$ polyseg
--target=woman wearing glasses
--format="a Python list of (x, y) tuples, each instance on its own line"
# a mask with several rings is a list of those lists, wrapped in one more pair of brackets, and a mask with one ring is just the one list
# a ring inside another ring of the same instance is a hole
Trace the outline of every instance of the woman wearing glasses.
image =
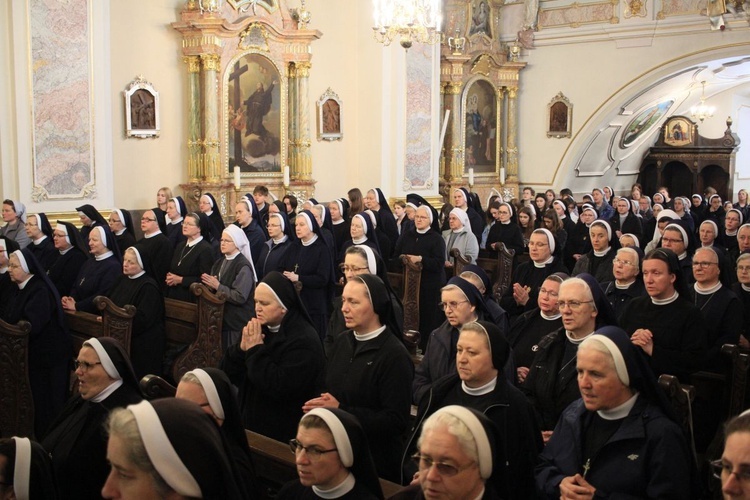
[(87, 260), (89, 255), (88, 244), (84, 243), (77, 228), (72, 223), (57, 221), (52, 237), (55, 247), (59, 254), (55, 262), (46, 272), (61, 297), (69, 295), (81, 268)]
[(122, 209), (113, 209), (110, 214), (108, 221), (110, 229), (115, 236), (119, 249), (123, 252), (128, 248), (134, 246), (136, 242), (132, 216), (128, 210)]
[(256, 264), (260, 280), (272, 271), (282, 272), (284, 256), (291, 246), (294, 228), (290, 223), (285, 213), (281, 212), (279, 213), (269, 213), (269, 219), (267, 225), (269, 239), (264, 242), (260, 252), (259, 259)]
[(184, 219), (188, 214), (186, 205), (181, 195), (168, 200), (166, 213), (167, 221), (165, 235), (168, 237), (174, 248), (186, 240), (183, 230), (183, 225)]
[(296, 437), (289, 442), (291, 450), (295, 457), (298, 478), (286, 484), (278, 493), (278, 500), (331, 499), (373, 500), (384, 498), (373, 460), (370, 454), (367, 438), (360, 424), (354, 416), (338, 408), (316, 408), (307, 413), (299, 422)]
[[(521, 229), (514, 219), (512, 205), (508, 203), (502, 203), (496, 201), (490, 204), (489, 210), (495, 222), (490, 229), (487, 239), (486, 249), (491, 251), (491, 255), (496, 255), (499, 248), (499, 243), (504, 243), (509, 250), (514, 250), (516, 255), (520, 255), (524, 250), (524, 238)], [(527, 217), (527, 224), (530, 224)]]
[(11, 324), (15, 324), (22, 320), (31, 322), (28, 351), (28, 372), (34, 404), (35, 420), (34, 424), (36, 435), (41, 436), (47, 429), (51, 421), (63, 406), (67, 392), (68, 367), (70, 352), (70, 338), (65, 327), (60, 299), (55, 288), (28, 248), (12, 252), (8, 258), (8, 273), (15, 286), (11, 286), (7, 297), (3, 297), (3, 310), (2, 319)]
[(75, 373), (78, 380), (78, 393), (69, 400), (52, 425), (42, 443), (51, 456), (61, 499), (68, 498), (98, 498), (109, 471), (106, 455), (107, 440), (102, 430), (109, 413), (112, 409), (136, 403), (143, 399), (128, 356), (123, 347), (114, 339), (105, 337), (100, 339), (93, 338), (83, 343), (75, 362)]
[(53, 265), (59, 254), (55, 249), (52, 237), (52, 228), (47, 217), (44, 213), (32, 214), (28, 216), (26, 224), (26, 232), (32, 242), (28, 246), (41, 265), (43, 269), (47, 270)]
[(536, 470), (537, 498), (561, 499), (584, 498), (640, 498), (679, 499), (697, 498), (697, 492), (690, 487), (695, 484), (691, 454), (680, 427), (674, 418), (672, 408), (646, 361), (624, 331), (616, 327), (606, 327), (598, 330), (581, 343), (576, 362), (578, 372), (577, 383), (582, 398), (567, 407), (557, 423), (553, 435), (542, 453)]
[(625, 307), (633, 298), (646, 296), (646, 291), (640, 273), (640, 262), (643, 256), (642, 251), (636, 247), (625, 247), (618, 250), (615, 257), (612, 262), (614, 280), (607, 283), (602, 283), (602, 288), (605, 292), (607, 299), (613, 308), (618, 319), (618, 322)]
[[(210, 220), (202, 213), (190, 213), (180, 223), (180, 228), (185, 240), (177, 245), (173, 254), (169, 270), (166, 275), (165, 285), (166, 283), (165, 297), (188, 302), (195, 302), (196, 298), (190, 291), (190, 287), (193, 283), (200, 282), (202, 274), (209, 273), (214, 262), (212, 246), (208, 241), (210, 237)], [(170, 207), (173, 203), (170, 199)]]
[(725, 433), (725, 445), (721, 459), (711, 463), (714, 470), (714, 476), (720, 480), (724, 499), (750, 500), (750, 411), (745, 411), (727, 423)]
[(399, 338), (388, 292), (382, 280), (375, 275), (363, 274), (351, 279), (344, 288), (342, 296), (342, 311), (349, 330), (337, 336), (329, 352), (325, 381), (326, 392), (304, 404), (302, 409), (305, 413), (315, 408), (340, 408), (354, 415), (360, 422), (367, 436), (380, 477), (394, 481), (399, 481), (400, 455), (403, 448), (403, 439), (409, 425), (411, 400), (411, 385), (414, 369), (413, 361)]

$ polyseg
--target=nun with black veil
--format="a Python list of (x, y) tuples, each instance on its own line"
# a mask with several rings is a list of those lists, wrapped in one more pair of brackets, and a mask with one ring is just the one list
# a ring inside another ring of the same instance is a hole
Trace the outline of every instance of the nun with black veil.
[(350, 239), (349, 201), (345, 198), (340, 198), (328, 203), (328, 211), (331, 215), (332, 231), (334, 238), (336, 249), (336, 256), (340, 255), (344, 243)]
[(119, 249), (123, 252), (128, 248), (136, 244), (135, 233), (132, 218), (132, 216), (128, 210), (122, 209), (113, 209), (110, 214), (109, 219), (109, 225), (110, 229), (114, 235)]
[(373, 188), (368, 191), (365, 200), (366, 204), (366, 208), (378, 213), (382, 230), (393, 244), (396, 242), (399, 236), (395, 218), (392, 212), (387, 199), (380, 188)]
[(158, 207), (144, 212), (141, 218), (141, 227), (144, 237), (140, 239), (137, 243), (142, 250), (142, 254), (146, 256), (150, 266), (145, 270), (160, 286), (163, 292), (166, 287), (165, 279), (171, 263), (174, 249), (172, 243), (166, 235), (166, 221), (164, 213)]
[(139, 402), (143, 399), (128, 355), (120, 343), (108, 336), (99, 339), (93, 338), (84, 342), (75, 361), (78, 391), (67, 403), (50, 428), (42, 444), (51, 456), (61, 499), (71, 499), (98, 498), (100, 489), (107, 476), (109, 468), (106, 455), (107, 440), (102, 428), (111, 410)]
[(299, 420), (304, 402), (319, 393), (323, 385), (325, 362), (325, 356), (317, 333), (292, 283), (281, 274), (275, 271), (268, 274), (255, 289), (255, 316), (242, 331), (241, 341), (226, 350), (221, 366), (234, 385), (238, 387), (240, 403), (245, 428), (283, 442), (293, 437)]
[(5, 309), (8, 304), (10, 298), (17, 288), (11, 279), (9, 268), (9, 256), (15, 251), (19, 249), (19, 245), (13, 240), (0, 235), (0, 318), (2, 318)]
[(39, 262), (43, 269), (47, 270), (52, 266), (59, 255), (55, 248), (52, 237), (53, 233), (52, 228), (47, 217), (43, 212), (36, 214), (30, 214), (27, 219), (26, 228), (26, 232), (31, 240), (31, 244), (27, 246), (32, 250), (32, 252)]
[(49, 454), (41, 445), (25, 437), (13, 437), (11, 438), (0, 439), (0, 497), (21, 500), (57, 500), (58, 496)]
[(265, 241), (261, 249), (259, 259), (257, 263), (258, 274), (261, 279), (273, 271), (283, 272), (282, 262), (286, 253), (291, 247), (291, 243), (294, 237), (293, 235), (294, 227), (290, 223), (284, 211), (277, 213), (270, 213), (267, 227), (269, 234), (269, 239)]
[(53, 241), (59, 255), (55, 262), (47, 271), (48, 276), (57, 289), (61, 297), (69, 295), (75, 283), (81, 269), (90, 257), (88, 243), (83, 241), (77, 228), (73, 224), (58, 220), (53, 233)]
[(281, 500), (301, 500), (330, 499), (375, 500), (384, 498), (377, 473), (369, 448), (367, 437), (357, 419), (352, 415), (338, 408), (317, 408), (307, 413), (300, 421), (296, 437), (289, 442), (291, 451), (295, 456), (298, 479), (289, 482), (279, 492), (277, 498)]
[(81, 231), (81, 235), (84, 242), (88, 242), (88, 237), (94, 226), (108, 226), (108, 223), (97, 209), (92, 204), (86, 204), (76, 208), (80, 220), (82, 224)]
[(355, 245), (366, 245), (373, 249), (378, 255), (382, 255), (377, 234), (371, 218), (363, 212), (352, 216), (349, 226), (349, 232), (350, 238), (343, 243), (337, 262), (343, 262), (345, 254), (348, 248)]
[(199, 210), (203, 213), (207, 215), (211, 222), (211, 233), (214, 240), (216, 241), (220, 240), (222, 232), (225, 226), (222, 215), (219, 210), (218, 205), (214, 197), (211, 193), (204, 193), (199, 200)]
[(282, 263), (284, 270), (283, 275), (293, 283), (301, 282), (302, 288), (300, 292), (301, 299), (322, 341), (325, 337), (327, 330), (328, 313), (333, 295), (334, 276), (332, 259), (327, 246), (322, 239), (319, 226), (312, 212), (304, 210), (296, 216), (295, 227), (297, 238), (287, 252)]
[(383, 281), (375, 275), (363, 274), (352, 278), (345, 286), (342, 296), (342, 310), (348, 331), (338, 335), (329, 351), (325, 380), (325, 391), (319, 396), (306, 402), (302, 408), (305, 413), (315, 408), (340, 408), (354, 415), (360, 422), (367, 436), (380, 477), (393, 481), (399, 481), (399, 459), (410, 418), (411, 396), (411, 383), (414, 372), (414, 364), (401, 340), (391, 305), (391, 300)]
[(107, 422), (108, 435), (107, 459), (112, 466), (100, 495), (105, 498), (159, 498), (182, 499), (200, 498), (212, 500), (239, 500), (247, 498), (238, 486), (220, 431), (215, 422), (193, 402), (172, 398), (165, 398), (150, 402), (146, 401), (113, 411)]
[(164, 322), (165, 316), (164, 301), (158, 285), (145, 271), (147, 260), (138, 247), (134, 246), (127, 249), (123, 257), (123, 263), (122, 274), (118, 277), (108, 295), (109, 299), (120, 307), (130, 304), (136, 307), (136, 313), (133, 319), (131, 344), (130, 349), (133, 368), (138, 379), (150, 374), (161, 374), (166, 343)]
[(94, 298), (99, 295), (107, 295), (115, 280), (120, 275), (122, 258), (113, 235), (107, 225), (96, 225), (89, 235), (89, 245), (90, 253), (94, 258), (86, 261), (81, 268), (69, 296), (63, 296), (61, 302), (64, 309), (71, 311), (82, 311), (96, 314), (97, 310), (93, 303)]
[(237, 398), (237, 389), (233, 386), (225, 373), (217, 368), (208, 367), (195, 369), (184, 374), (178, 385), (175, 396), (179, 399), (184, 399), (198, 404), (205, 413), (212, 417), (219, 427), (225, 441), (227, 454), (234, 472), (238, 487), (242, 489), (246, 498), (252, 498), (259, 494), (258, 488), (250, 450), (244, 428)]
[(15, 285), (5, 303), (2, 318), (11, 325), (23, 320), (31, 323), (28, 352), (28, 371), (35, 411), (34, 432), (38, 438), (43, 435), (51, 421), (64, 405), (67, 389), (68, 367), (72, 349), (71, 340), (64, 323), (60, 298), (45, 272), (27, 247), (22, 250), (16, 250), (9, 257), (8, 274)]
[[(250, 250), (254, 263), (260, 262), (260, 255), (265, 242), (268, 238), (267, 228), (261, 226), (262, 222), (259, 212), (252, 196), (248, 197), (247, 195), (239, 200), (235, 207), (235, 220), (234, 224), (240, 227), (248, 240)], [(259, 269), (257, 269), (258, 274), (261, 274)]]
[(173, 248), (175, 248), (181, 243), (185, 241), (186, 237), (183, 232), (183, 225), (184, 219), (188, 214), (186, 205), (181, 195), (168, 200), (166, 214), (168, 218), (165, 234), (172, 243)]
[(642, 498), (681, 499), (696, 498), (694, 466), (692, 455), (665, 393), (660, 389), (644, 355), (623, 330), (613, 325), (598, 329), (579, 345), (577, 360), (578, 384), (582, 398), (570, 404), (560, 417), (552, 436), (542, 453), (536, 471), (538, 498)]
[(210, 220), (202, 213), (189, 213), (180, 224), (180, 229), (185, 239), (177, 245), (172, 256), (170, 267), (165, 280), (166, 288), (164, 297), (190, 302), (194, 302), (198, 299), (190, 292), (190, 286), (194, 283), (200, 282), (202, 274), (210, 272), (214, 262), (212, 246), (209, 242), (210, 236)]
[(437, 213), (431, 205), (425, 203), (417, 208), (415, 215), (415, 227), (402, 234), (394, 251), (394, 257), (391, 261), (398, 269), (402, 268), (401, 255), (405, 255), (412, 263), (422, 263), (422, 269), (419, 301), (420, 307), (419, 329), (421, 336), (420, 346), (424, 350), (429, 333), (436, 329), (444, 320), (445, 316), (438, 306), (440, 299), (440, 289), (446, 284), (445, 269), (445, 242), (437, 226)]

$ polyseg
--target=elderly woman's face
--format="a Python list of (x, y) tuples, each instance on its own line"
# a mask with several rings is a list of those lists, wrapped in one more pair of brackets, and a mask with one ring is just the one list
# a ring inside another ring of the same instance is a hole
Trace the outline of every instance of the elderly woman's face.
[(628, 282), (636, 277), (639, 272), (639, 266), (638, 259), (629, 251), (618, 251), (616, 257), (613, 261), (613, 274), (616, 280), (623, 282)]
[(699, 228), (699, 237), (702, 245), (707, 246), (712, 245), (716, 237), (713, 226), (709, 223), (703, 223)]
[(350, 281), (345, 286), (342, 295), (342, 305), (341, 309), (345, 322), (347, 328), (362, 333), (368, 333), (382, 326), (367, 293), (367, 287), (362, 283), (358, 281)]
[(318, 453), (322, 451), (336, 449), (335, 443), (331, 434), (328, 430), (317, 428), (307, 428), (300, 424), (296, 436), (296, 440), (299, 444), (295, 453), (295, 461), (299, 480), (303, 486), (310, 487), (314, 485), (326, 490), (338, 485), (349, 473), (342, 463), (338, 452)]
[(511, 213), (509, 207), (504, 205), (501, 205), (497, 210), (497, 214), (496, 219), (502, 223), (505, 223), (509, 221), (511, 217)]
[(209, 415), (216, 421), (217, 425), (222, 426), (223, 420), (218, 418), (213, 411), (208, 401), (205, 391), (201, 385), (193, 382), (183, 380), (179, 382), (175, 394), (175, 398), (190, 401), (200, 406), (203, 412)]
[(364, 231), (364, 225), (360, 217), (354, 217), (351, 222), (350, 229), (350, 235), (353, 239), (357, 239), (361, 238), (365, 236)]
[(313, 232), (308, 225), (307, 219), (303, 215), (299, 215), (295, 220), (295, 227), (296, 235), (299, 239), (303, 241), (307, 241), (311, 238), (314, 233)]
[(459, 230), (463, 228), (464, 226), (460, 219), (454, 214), (450, 214), (449, 217), (449, 226), (451, 230)]
[(43, 236), (39, 223), (39, 219), (36, 215), (32, 215), (27, 218), (27, 222), (25, 224), (25, 232), (33, 241)]
[(278, 206), (277, 206), (273, 203), (271, 203), (268, 207), (268, 212), (269, 214), (280, 213)]
[(620, 244), (620, 246), (624, 248), (627, 247), (635, 247), (636, 245), (635, 241), (632, 237), (627, 235), (623, 235), (619, 240)]
[(177, 210), (176, 206), (175, 201), (171, 200), (167, 203), (167, 207), (166, 212), (170, 220), (174, 220), (179, 218), (181, 216), (180, 215)]
[(184, 219), (182, 226), (182, 233), (187, 239), (192, 241), (201, 235), (201, 229), (197, 220), (193, 216), (189, 216)]
[(460, 289), (455, 288), (451, 288), (441, 292), (441, 301), (444, 305), (444, 311), (447, 319), (451, 326), (456, 327), (460, 327), (464, 324), (474, 320), (475, 318), (475, 307), (469, 302), (464, 294)]
[(53, 242), (56, 249), (60, 250), (64, 250), (68, 248), (73, 245), (68, 243), (67, 238), (65, 233), (59, 230), (55, 230), (53, 233)]
[(411, 220), (413, 221), (415, 216), (416, 212), (414, 208), (410, 206), (407, 206), (405, 209), (406, 216)]
[(584, 224), (589, 225), (595, 220), (596, 220), (596, 214), (594, 211), (590, 210), (586, 210), (580, 215), (580, 219), (583, 221)]
[(592, 348), (578, 349), (577, 360), (578, 384), (585, 407), (590, 411), (608, 410), (618, 407), (632, 397), (632, 393), (629, 388), (622, 383), (618, 377), (612, 359), (606, 354)]
[(548, 239), (546, 235), (537, 233), (532, 233), (529, 243), (529, 254), (531, 259), (535, 262), (543, 262), (549, 259), (551, 255), (551, 252)]
[(207, 196), (201, 196), (199, 200), (199, 210), (204, 213), (209, 213), (207, 212), (212, 211), (210, 200)]
[(497, 376), (497, 370), (493, 365), (491, 352), (489, 348), (487, 337), (482, 333), (468, 330), (464, 330), (460, 333), (457, 345), (456, 364), (459, 375), (462, 381), (469, 387), (480, 387), (490, 382), (493, 378)]
[[(446, 499), (459, 498), (477, 498), (484, 487), (484, 483), (481, 478), (478, 466), (462, 447), (457, 437), (451, 433), (446, 425), (439, 425), (423, 433), (419, 450), (421, 457), (419, 464), (420, 473), (419, 478), (420, 485), (426, 498)], [(458, 472), (451, 475), (442, 475), (434, 465), (434, 463), (442, 463), (452, 465)]]
[(130, 453), (126, 446), (125, 441), (115, 434), (111, 434), (108, 441), (107, 452), (107, 460), (110, 464), (111, 469), (101, 493), (103, 498), (114, 498), (124, 500), (157, 500), (164, 497), (157, 490), (151, 474), (137, 467), (130, 459)]
[(589, 230), (591, 245), (592, 243), (592, 248), (596, 251), (602, 251), (606, 249), (609, 245), (609, 241), (607, 231), (601, 225), (597, 224), (598, 225), (592, 225)]
[(428, 208), (421, 208), (421, 207), (417, 209), (414, 220), (416, 229), (420, 230), (424, 230), (429, 228), (431, 223), (430, 224), (430, 219), (429, 215)]
[(125, 227), (122, 220), (119, 219), (119, 215), (116, 211), (112, 211), (109, 217), (108, 222), (111, 232), (115, 233), (125, 229)]
[(84, 400), (88, 400), (98, 395), (111, 384), (116, 380), (110, 377), (104, 369), (100, 359), (96, 352), (93, 348), (84, 345), (79, 352), (77, 359), (78, 364), (75, 373), (79, 381), (79, 393)]
[(639, 209), (644, 212), (648, 210), (649, 208), (649, 203), (647, 199), (645, 198), (641, 198), (638, 200), (639, 204)]
[(369, 190), (364, 199), (365, 208), (372, 210), (379, 210), (379, 205), (376, 194), (373, 190)]
[(346, 253), (343, 267), (345, 279), (349, 281), (356, 276), (363, 274), (369, 274), (369, 269), (367, 259), (356, 253)]
[(553, 315), (558, 313), (559, 309), (557, 304), (558, 300), (560, 284), (558, 281), (551, 279), (546, 279), (543, 283), (539, 290), (538, 299), (537, 298), (538, 305), (541, 311), (548, 315)]
[(96, 256), (101, 255), (105, 253), (109, 250), (104, 243), (100, 232), (97, 228), (89, 233), (89, 243), (90, 253)]
[(276, 326), (280, 324), (286, 313), (286, 311), (277, 300), (273, 292), (265, 286), (259, 286), (255, 288), (254, 297), (256, 317), (263, 325)]
[(234, 240), (230, 234), (226, 231), (222, 233), (220, 241), (220, 250), (223, 255), (231, 255), (235, 253), (238, 248)]
[(240, 227), (245, 227), (252, 222), (252, 213), (247, 209), (247, 205), (243, 202), (236, 204), (235, 211), (235, 220), (239, 223)]
[(334, 202), (330, 202), (328, 206), (329, 212), (330, 212), (332, 221), (337, 221), (341, 219), (342, 218), (341, 213), (338, 206), (338, 203)]
[(282, 237), (283, 233), (281, 226), (282, 220), (278, 217), (274, 216), (269, 218), (267, 225), (267, 229), (270, 239), (276, 239)]
[(3, 204), (2, 207), (2, 217), (5, 222), (11, 223), (15, 222), (17, 217), (14, 209), (11, 205)]
[(159, 228), (159, 226), (155, 215), (152, 210), (147, 210), (149, 211), (144, 212), (141, 218), (141, 230), (146, 234), (151, 234), (156, 232)]
[(739, 282), (746, 285), (750, 285), (750, 259), (744, 258), (737, 263), (737, 276)]
[(138, 261), (136, 255), (133, 250), (127, 249), (123, 256), (123, 274), (127, 276), (134, 276), (139, 273), (143, 270)]
[(10, 278), (15, 284), (22, 283), (29, 278), (30, 274), (25, 272), (21, 266), (20, 261), (17, 255), (11, 254), (8, 259), (9, 263), (8, 268)]

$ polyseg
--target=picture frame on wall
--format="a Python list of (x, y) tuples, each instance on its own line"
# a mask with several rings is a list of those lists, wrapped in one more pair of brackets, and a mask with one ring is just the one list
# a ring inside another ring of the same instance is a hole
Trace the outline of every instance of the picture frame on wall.
[(499, 174), (501, 161), (500, 146), (498, 139), (498, 125), (501, 121), (499, 115), (498, 94), (493, 84), (487, 79), (481, 77), (467, 83), (462, 96), (463, 119), (464, 175), (468, 175), (470, 168), (478, 176), (493, 176)]
[(146, 81), (143, 76), (139, 75), (129, 84), (124, 92), (126, 136), (138, 138), (157, 138), (160, 133), (160, 116), (159, 93), (150, 82)]
[(551, 100), (547, 106), (547, 138), (570, 138), (572, 135), (572, 113), (573, 105), (569, 100), (562, 92), (558, 92), (558, 94)]
[(332, 141), (343, 139), (342, 116), (342, 108), (343, 102), (335, 92), (329, 87), (321, 96), (317, 102), (318, 126), (318, 140)]

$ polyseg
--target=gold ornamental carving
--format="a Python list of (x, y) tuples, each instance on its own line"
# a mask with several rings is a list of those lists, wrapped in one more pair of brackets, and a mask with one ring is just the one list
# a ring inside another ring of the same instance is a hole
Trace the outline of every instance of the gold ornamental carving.
[(642, 0), (625, 0), (625, 6), (623, 14), (626, 19), (633, 17), (646, 17), (647, 13), (645, 5)]
[(444, 87), (444, 93), (447, 95), (457, 95), (461, 93), (462, 86), (462, 82), (447, 82)]
[(472, 66), (471, 70), (471, 74), (476, 74), (478, 73), (488, 77), (492, 68), (492, 63), (490, 58), (487, 54), (483, 54), (476, 60)]
[(188, 73), (200, 73), (200, 58), (197, 56), (187, 56), (182, 59), (188, 66)]
[(517, 97), (518, 87), (508, 87), (507, 89), (508, 95), (510, 99), (514, 99)]
[(312, 66), (310, 62), (297, 62), (296, 65), (296, 76), (300, 78), (308, 78), (311, 67)]
[(215, 54), (201, 54), (200, 57), (204, 70), (211, 71), (218, 71), (220, 68), (220, 59), (219, 55)]
[(268, 39), (269, 35), (264, 25), (259, 23), (252, 23), (243, 31), (239, 34), (239, 48), (244, 50), (247, 49), (255, 49), (265, 52), (269, 51)]

